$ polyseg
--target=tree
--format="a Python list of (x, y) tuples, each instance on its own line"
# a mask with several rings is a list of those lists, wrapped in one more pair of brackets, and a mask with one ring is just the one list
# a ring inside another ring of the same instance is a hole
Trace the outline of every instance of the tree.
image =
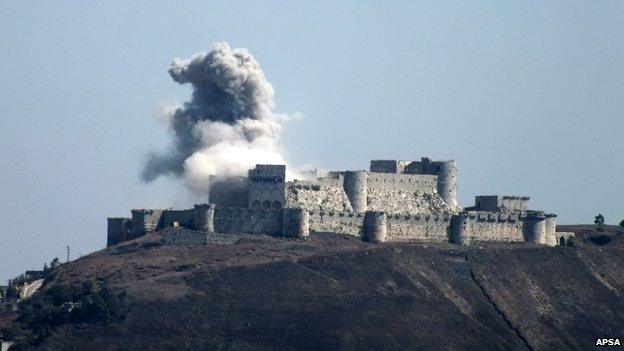
[(597, 214), (599, 215), (595, 216), (595, 220), (594, 223), (597, 224), (598, 228), (596, 229), (601, 232), (604, 230), (604, 216), (601, 215), (601, 214)]
[(624, 227), (624, 220), (622, 220), (619, 224), (619, 226)]
[(60, 262), (58, 258), (56, 257), (51, 261), (50, 265), (50, 269), (53, 270), (60, 265)]

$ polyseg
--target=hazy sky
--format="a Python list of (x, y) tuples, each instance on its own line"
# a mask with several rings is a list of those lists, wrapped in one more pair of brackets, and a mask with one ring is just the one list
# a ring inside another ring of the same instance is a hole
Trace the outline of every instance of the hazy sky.
[(283, 1), (163, 2), (151, 1), (129, 5), (125, 2), (0, 1), (0, 239), (0, 284), (27, 269), (37, 269), (56, 255), (63, 258), (65, 245), (72, 246), (72, 259), (106, 246), (106, 216), (129, 216), (131, 208), (192, 206), (178, 181), (163, 179), (145, 186), (138, 177), (147, 151), (165, 149), (169, 142), (165, 127), (154, 117), (160, 105), (187, 99), (191, 88), (174, 83), (166, 71), (174, 57), (187, 57), (220, 41), (251, 50), (275, 89), (278, 111), (302, 116), (286, 124), (282, 142), (288, 160), (296, 165), (310, 164), (327, 169), (366, 169), (370, 159), (391, 158), (414, 160), (424, 156), (455, 159), (459, 169), (459, 204), (470, 205), (477, 194), (531, 195), (533, 208), (559, 213), (559, 223), (588, 223), (600, 211), (611, 224), (624, 218), (624, 1), (498, 1), (462, 2)]

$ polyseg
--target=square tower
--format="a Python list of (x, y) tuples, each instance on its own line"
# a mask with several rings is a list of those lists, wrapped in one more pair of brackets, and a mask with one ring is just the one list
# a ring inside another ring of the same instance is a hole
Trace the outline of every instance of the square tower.
[(249, 185), (249, 209), (280, 209), (284, 207), (285, 201), (285, 165), (262, 165), (258, 164), (254, 169), (249, 170), (249, 175), (248, 179)]

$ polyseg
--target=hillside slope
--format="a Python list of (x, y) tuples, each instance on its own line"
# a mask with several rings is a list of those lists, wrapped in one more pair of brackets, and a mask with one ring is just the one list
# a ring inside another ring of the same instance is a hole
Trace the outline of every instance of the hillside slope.
[[(461, 247), (453, 245), (393, 244), (373, 245), (352, 238), (329, 234), (314, 235), (307, 241), (271, 239), (242, 240), (235, 244), (182, 247), (153, 246), (158, 234), (98, 252), (61, 267), (45, 288), (67, 282), (78, 288), (86, 279), (127, 294), (131, 305), (123, 320), (105, 326), (101, 323), (67, 323), (57, 327), (36, 349), (47, 350), (105, 349), (178, 350), (214, 349), (293, 350), (373, 349), (506, 350), (589, 350), (594, 348), (596, 338), (624, 337), (624, 234), (613, 227), (604, 233), (584, 232), (582, 227), (566, 227), (578, 232), (584, 243), (580, 249), (564, 247), (538, 248), (525, 245), (496, 245)], [(597, 235), (609, 236), (597, 245), (590, 239)]]

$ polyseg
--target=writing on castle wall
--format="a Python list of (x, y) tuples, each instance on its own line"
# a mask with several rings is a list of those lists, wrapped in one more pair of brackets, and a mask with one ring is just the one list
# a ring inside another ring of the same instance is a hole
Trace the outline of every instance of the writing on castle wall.
[(285, 165), (258, 165), (253, 169), (249, 170), (249, 202), (248, 207), (253, 210), (264, 209), (280, 209), (284, 207), (285, 199)]

